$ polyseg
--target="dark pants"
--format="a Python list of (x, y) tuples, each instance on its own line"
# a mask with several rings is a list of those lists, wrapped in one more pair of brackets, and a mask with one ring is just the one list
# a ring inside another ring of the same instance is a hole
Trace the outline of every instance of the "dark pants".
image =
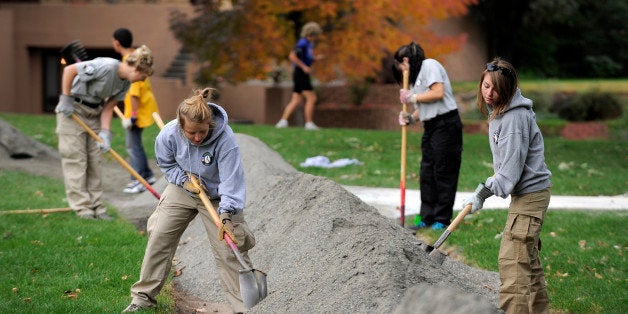
[(421, 201), (420, 214), (423, 221), (429, 225), (438, 222), (449, 225), (453, 212), (453, 208), (457, 187), (461, 162), (462, 144), (462, 123), (457, 111), (454, 110), (424, 122), (424, 132), (421, 145), (422, 157), (419, 182), (420, 186)]
[[(140, 175), (145, 179), (147, 179), (153, 176), (153, 173), (148, 163), (147, 158), (142, 142), (142, 136), (143, 128), (139, 128), (135, 126), (130, 127), (132, 128), (126, 130), (126, 148), (130, 158), (130, 164), (133, 169)], [(131, 175), (131, 180), (135, 180), (137, 179)]]

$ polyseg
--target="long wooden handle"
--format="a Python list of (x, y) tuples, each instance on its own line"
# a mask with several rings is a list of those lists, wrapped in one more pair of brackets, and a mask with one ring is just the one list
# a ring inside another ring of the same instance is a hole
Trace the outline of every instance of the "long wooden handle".
[(472, 204), (467, 204), (461, 211), (454, 220), (443, 233), (435, 243), (433, 247), (434, 249), (438, 249), (444, 242), (452, 232), (456, 229), (459, 224), (464, 218), (464, 217), (470, 213), (472, 208)]
[[(401, 163), (400, 178), (400, 192), (401, 196), (400, 209), (400, 225), (403, 226), (405, 225), (405, 208), (406, 172), (406, 166), (407, 144), (407, 130), (406, 125), (402, 125), (401, 132), (401, 158), (400, 165)], [(408, 89), (409, 76), (409, 72), (407, 70), (403, 70), (403, 88)], [(405, 101), (402, 104), (402, 111), (405, 113), (407, 109)]]
[(471, 212), (472, 206), (472, 204), (467, 204), (459, 213), (454, 220), (448, 227), (447, 230), (451, 231), (450, 232), (455, 230), (460, 223), (465, 217), (467, 215)]
[(164, 125), (164, 123), (160, 116), (158, 112), (153, 112), (152, 115), (153, 118), (160, 129), (163, 129)]
[[(218, 214), (197, 178), (189, 172), (187, 174), (192, 183), (199, 189), (199, 197), (204, 205), (210, 216), (216, 225), (216, 226), (220, 228), (222, 223)], [(225, 241), (232, 250), (242, 267), (246, 269), (250, 269), (243, 257), (237, 248), (235, 239), (232, 239), (228, 233), (225, 233), (224, 236)]]
[(73, 210), (70, 208), (51, 208), (49, 209), (35, 209), (13, 210), (0, 210), (0, 215), (9, 214), (34, 214), (32, 213), (39, 214), (46, 214), (58, 212), (68, 212)]
[[(158, 199), (160, 199), (160, 196), (147, 181), (132, 168), (122, 157), (111, 148), (108, 151), (112, 157), (135, 178), (143, 185)], [(95, 140), (100, 143), (104, 142), (98, 135), (75, 114), (72, 114), (72, 118)]]

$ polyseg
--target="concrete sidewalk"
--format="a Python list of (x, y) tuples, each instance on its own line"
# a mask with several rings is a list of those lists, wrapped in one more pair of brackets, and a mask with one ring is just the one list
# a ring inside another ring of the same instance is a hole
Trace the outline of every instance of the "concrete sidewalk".
[[(549, 210), (628, 210), (628, 194), (616, 196), (564, 196), (552, 195), (549, 206)], [(401, 201), (400, 189), (396, 188), (378, 188), (355, 186), (342, 186), (366, 203), (378, 209), (381, 214), (390, 218), (400, 218), (399, 206)], [(410, 190), (406, 189), (405, 210), (405, 215), (414, 215), (419, 214), (420, 196), (420, 190)], [(487, 199), (484, 205), (484, 209), (507, 209), (510, 202), (510, 197), (504, 199), (494, 196)], [(454, 204), (454, 210), (460, 210), (462, 201), (466, 197), (472, 194), (472, 192), (458, 192)]]

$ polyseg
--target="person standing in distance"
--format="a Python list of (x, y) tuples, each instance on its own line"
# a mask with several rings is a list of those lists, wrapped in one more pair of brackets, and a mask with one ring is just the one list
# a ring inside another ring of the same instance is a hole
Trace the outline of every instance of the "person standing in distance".
[(294, 64), (293, 77), (293, 91), (290, 102), (286, 106), (279, 121), (274, 125), (278, 128), (283, 128), (288, 127), (288, 120), (297, 107), (299, 107), (305, 98), (305, 107), (304, 114), (306, 130), (317, 130), (318, 126), (313, 121), (315, 105), (317, 97), (312, 85), (311, 78), (312, 66), (315, 60), (314, 49), (314, 42), (323, 31), (317, 22), (308, 22), (302, 28), (300, 38), (295, 47), (289, 54), (289, 60)]
[[(55, 109), (57, 126), (56, 131), (59, 141), (59, 147), (67, 199), (70, 206), (80, 218), (111, 220), (102, 201), (101, 152), (109, 152), (112, 136), (110, 129), (114, 105), (123, 100), (131, 83), (144, 80), (153, 73), (153, 58), (149, 48), (144, 45), (137, 49), (123, 62), (110, 58), (98, 58), (69, 65), (63, 69), (60, 99)], [(73, 113), (102, 138), (102, 144), (95, 140), (72, 118)]]
[[(155, 112), (159, 113), (157, 102), (154, 96), (149, 78), (144, 80), (132, 83), (124, 99), (124, 118), (121, 122), (123, 127), (126, 131), (126, 150), (129, 155), (131, 167), (151, 185), (155, 183), (156, 179), (149, 165), (142, 142), (142, 135), (144, 128), (151, 126), (154, 122), (152, 115)], [(132, 48), (133, 38), (132, 32), (125, 28), (118, 28), (113, 34), (113, 49), (122, 56), (122, 62), (135, 50)], [(131, 181), (123, 190), (124, 193), (141, 193), (147, 189), (135, 178), (131, 176)]]
[(421, 222), (411, 228), (415, 229), (430, 227), (434, 230), (441, 230), (449, 226), (453, 213), (453, 209), (457, 188), (463, 146), (462, 129), (462, 124), (446, 70), (437, 60), (427, 59), (421, 46), (413, 42), (408, 45), (402, 46), (394, 53), (393, 73), (398, 83), (402, 84), (402, 71), (408, 70), (410, 90), (400, 89), (400, 101), (415, 107), (412, 113), (399, 112), (399, 125), (409, 125), (421, 120), (424, 130), (421, 143), (422, 158), (420, 166), (420, 191), (421, 201), (420, 212)]
[(493, 195), (504, 198), (511, 196), (507, 220), (502, 234), (498, 260), (500, 278), (499, 307), (507, 313), (549, 313), (549, 301), (544, 274), (539, 255), (541, 248), (540, 234), (546, 212), (550, 201), (551, 173), (546, 166), (544, 154), (544, 140), (536, 121), (532, 100), (523, 97), (519, 88), (516, 71), (510, 63), (500, 58), (494, 58), (486, 67), (482, 74), (478, 88), (477, 105), (481, 112), (488, 115), (490, 148), (492, 153), (494, 174), (478, 185), (474, 193), (463, 201), (462, 207), (472, 203), (472, 213), (482, 208), (485, 199)]
[[(212, 89), (206, 88), (202, 90), (195, 90), (194, 94), (180, 103), (177, 112), (177, 118), (165, 125), (158, 135), (155, 144), (155, 152), (157, 161), (168, 182), (159, 203), (147, 223), (148, 242), (141, 268), (140, 278), (131, 288), (132, 303), (122, 312), (132, 312), (157, 306), (156, 298), (165, 283), (172, 266), (172, 261), (181, 236), (191, 221), (200, 214), (207, 233), (220, 278), (220, 282), (234, 313), (243, 313), (247, 311), (241, 295), (239, 283), (239, 270), (241, 266), (232, 250), (223, 241), (224, 232), (228, 232), (237, 243), (238, 248), (247, 264), (252, 265), (247, 251), (254, 247), (255, 239), (244, 218), (244, 210), (246, 190), (240, 151), (233, 132), (228, 123), (228, 116), (223, 108), (211, 102)], [(196, 176), (221, 218), (220, 229), (213, 221), (199, 196), (200, 190), (192, 182), (189, 175)]]

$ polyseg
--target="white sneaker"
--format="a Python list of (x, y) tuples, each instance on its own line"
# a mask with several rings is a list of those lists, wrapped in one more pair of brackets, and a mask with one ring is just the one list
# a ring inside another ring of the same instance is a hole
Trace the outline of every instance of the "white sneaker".
[(288, 121), (284, 119), (280, 119), (276, 124), (275, 127), (278, 128), (284, 128), (288, 127)]
[(142, 192), (146, 190), (146, 189), (140, 182), (136, 180), (132, 180), (123, 190), (124, 193), (133, 194), (141, 193)]
[(317, 125), (312, 122), (306, 122), (304, 128), (307, 130), (317, 130), (320, 128)]
[(144, 180), (148, 181), (146, 182), (149, 183), (150, 185), (154, 185), (152, 184), (156, 183), (157, 179), (153, 176), (150, 177)]

